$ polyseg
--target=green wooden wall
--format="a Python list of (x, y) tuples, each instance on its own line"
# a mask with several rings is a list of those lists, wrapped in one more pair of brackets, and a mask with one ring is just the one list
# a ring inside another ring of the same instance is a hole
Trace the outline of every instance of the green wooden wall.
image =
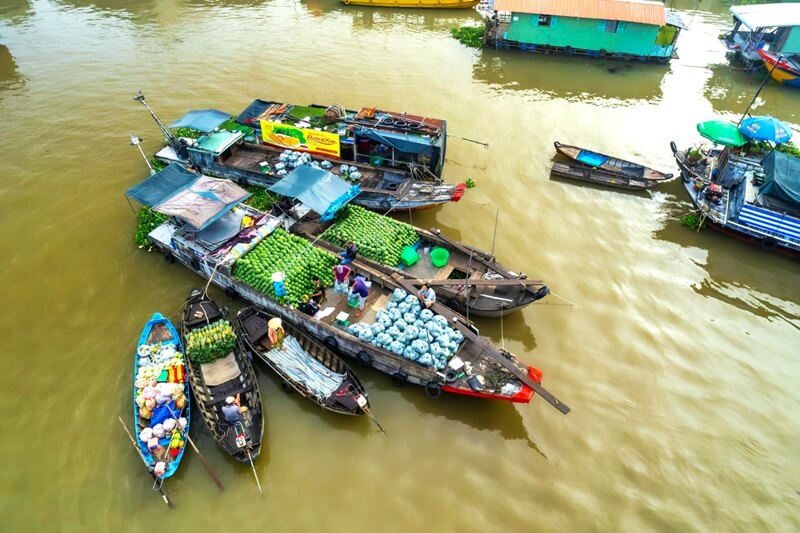
[(551, 26), (538, 26), (538, 15), (513, 13), (506, 39), (531, 44), (578, 48), (592, 50), (605, 50), (610, 53), (624, 53), (640, 55), (652, 55), (657, 35), (659, 31), (659, 26), (627, 22), (619, 22), (620, 27), (616, 33), (601, 31), (605, 27), (606, 21), (565, 17), (552, 17)]

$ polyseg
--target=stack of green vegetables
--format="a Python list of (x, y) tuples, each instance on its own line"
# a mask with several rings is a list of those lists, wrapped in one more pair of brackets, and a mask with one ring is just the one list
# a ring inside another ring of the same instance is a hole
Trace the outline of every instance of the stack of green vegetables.
[[(332, 267), (338, 262), (338, 258), (329, 253), (313, 246), (305, 239), (292, 235), (281, 229), (277, 229), (235, 263), (233, 273), (236, 278), (278, 301), (293, 306), (299, 304), (303, 296), (313, 293), (312, 277), (318, 276), (325, 286), (331, 286), (333, 280)], [(284, 282), (287, 294), (281, 297), (276, 297), (272, 280), (272, 273), (284, 272)]]
[(404, 247), (415, 244), (419, 238), (415, 230), (412, 226), (392, 219), (386, 216), (371, 212), (358, 206), (347, 205), (338, 213), (336, 223), (323, 233), (322, 239), (335, 245), (343, 247), (349, 240), (357, 244), (360, 255), (392, 267), (397, 267), (400, 262), (400, 256)]
[(187, 347), (186, 352), (191, 361), (200, 364), (211, 363), (230, 354), (236, 348), (236, 336), (229, 321), (222, 319), (208, 325), (191, 331), (187, 334), (186, 343)]

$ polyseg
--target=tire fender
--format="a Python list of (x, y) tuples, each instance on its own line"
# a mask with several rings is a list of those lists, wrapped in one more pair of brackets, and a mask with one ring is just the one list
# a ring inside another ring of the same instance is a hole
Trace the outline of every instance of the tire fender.
[(448, 368), (448, 369), (445, 373), (445, 382), (449, 384), (453, 383), (458, 380), (458, 372), (452, 368)]
[(386, 199), (385, 198), (380, 200), (379, 205), (382, 211), (388, 211), (390, 210), (392, 206), (390, 202)]
[(286, 381), (282, 381), (280, 385), (282, 390), (287, 394), (291, 394), (294, 390), (294, 389), (290, 383)]
[(339, 345), (338, 341), (335, 337), (331, 336), (327, 336), (324, 340), (323, 343), (327, 348), (333, 351), (337, 351), (339, 347)]
[(431, 381), (425, 384), (425, 391), (428, 396), (432, 398), (437, 398), (442, 395), (442, 390), (440, 385), (437, 382)]
[(362, 366), (368, 367), (371, 366), (372, 359), (368, 352), (362, 350), (357, 353), (356, 358), (357, 362)]
[(402, 387), (407, 381), (407, 375), (401, 371), (397, 371), (392, 373), (390, 377), (393, 384), (398, 387)]
[(173, 264), (175, 262), (175, 258), (172, 254), (168, 252), (164, 256), (165, 261), (169, 264)]

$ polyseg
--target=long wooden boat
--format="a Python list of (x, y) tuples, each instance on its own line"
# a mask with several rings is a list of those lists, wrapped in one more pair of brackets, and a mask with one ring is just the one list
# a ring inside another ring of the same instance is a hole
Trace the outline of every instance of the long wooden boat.
[(442, 372), (367, 341), (341, 327), (338, 321), (339, 313), (346, 313), (351, 326), (361, 323), (367, 325), (377, 317), (377, 313), (387, 307), (396, 290), (415, 291), (414, 283), (398, 275), (388, 276), (380, 271), (361, 266), (361, 273), (369, 276), (372, 284), (363, 314), (357, 318), (345, 301), (336, 303), (329, 313), (310, 317), (291, 307), (285, 306), (262, 291), (234, 276), (231, 270), (239, 260), (248, 257), (237, 252), (237, 245), (250, 250), (284, 222), (278, 217), (263, 214), (244, 206), (239, 206), (244, 213), (258, 221), (257, 226), (240, 231), (222, 242), (209, 243), (188, 226), (175, 219), (169, 220), (148, 234), (155, 247), (163, 252), (169, 261), (177, 261), (224, 289), (230, 296), (238, 296), (263, 308), (268, 313), (305, 330), (309, 335), (329, 348), (389, 375), (398, 386), (407, 383), (423, 386), (430, 396), (435, 397), (445, 392), (475, 397), (529, 403), (535, 391), (564, 414), (570, 409), (541, 386), (542, 372), (518, 360), (516, 356), (494, 345), (487, 339), (480, 336), (477, 329), (461, 315), (439, 303), (434, 303), (430, 310), (444, 319), (450, 328), (457, 330), (462, 339)]
[[(385, 264), (367, 257), (365, 250), (361, 250), (355, 263), (356, 270), (361, 264), (388, 276), (395, 274), (412, 281), (417, 286), (426, 283), (435, 290), (438, 300), (459, 313), (483, 317), (500, 317), (521, 309), (547, 296), (551, 290), (540, 280), (527, 279), (525, 273), (512, 271), (496, 261), (494, 255), (450, 238), (437, 229), (425, 230), (410, 225), (418, 239), (413, 245), (420, 259), (410, 266)], [(312, 213), (292, 226), (290, 230), (336, 253), (343, 249), (333, 243), (328, 236), (332, 227), (342, 222), (343, 216), (338, 216), (334, 221), (323, 222)], [(437, 268), (433, 263), (430, 252), (436, 248), (447, 250), (449, 258), (446, 265)], [(356, 239), (350, 239), (360, 246), (366, 244)], [(340, 213), (345, 214), (349, 208), (344, 208)]]
[[(186, 359), (189, 379), (196, 404), (208, 429), (219, 446), (239, 462), (248, 463), (257, 458), (261, 449), (264, 427), (261, 397), (256, 376), (241, 339), (237, 338), (235, 347), (228, 356), (211, 363), (202, 364), (194, 363), (189, 355)], [(181, 333), (185, 346), (190, 333), (221, 321), (229, 321), (227, 309), (222, 308), (198, 289), (192, 289), (184, 307)], [(226, 397), (240, 397), (240, 406), (248, 408), (241, 413), (242, 422), (232, 425), (228, 423), (222, 411)]]
[[(800, 204), (787, 201), (786, 197), (776, 193), (766, 186), (776, 179), (775, 174), (790, 168), (797, 168), (800, 164), (796, 159), (793, 163), (787, 160), (790, 156), (774, 152), (762, 160), (734, 154), (729, 148), (709, 150), (696, 159), (688, 157), (689, 150), (679, 150), (675, 143), (671, 141), (670, 146), (681, 173), (684, 188), (704, 223), (721, 232), (738, 239), (754, 244), (767, 251), (772, 251), (796, 258), (800, 257)], [(774, 158), (784, 159), (778, 163)]]
[[(282, 388), (287, 392), (295, 391), (302, 396), (316, 403), (323, 408), (340, 414), (353, 415), (363, 415), (369, 407), (366, 390), (355, 372), (337, 355), (330, 349), (315, 341), (299, 328), (289, 323), (284, 323), (283, 327), (287, 335), (284, 344), (293, 338), (303, 352), (304, 357), (292, 356), (288, 365), (273, 357), (267, 334), (267, 322), (276, 317), (254, 306), (248, 306), (237, 313), (238, 330), (247, 347), (269, 368), (278, 375), (282, 382)], [(335, 384), (323, 391), (311, 381), (331, 379), (335, 378)], [(291, 367), (297, 365), (302, 367), (302, 372), (294, 372)]]
[(183, 376), (185, 359), (180, 338), (170, 321), (159, 313), (155, 313), (145, 325), (138, 341), (134, 364), (133, 387), (133, 418), (138, 450), (150, 473), (160, 480), (168, 478), (176, 472), (185, 451), (190, 419), (189, 388)]
[(565, 145), (555, 140), (554, 144), (556, 151), (574, 162), (569, 164), (554, 162), (552, 172), (560, 176), (616, 187), (628, 189), (645, 189), (675, 179), (671, 173), (665, 173), (655, 170), (643, 165), (571, 145)]
[[(466, 189), (465, 183), (452, 184), (441, 180), (446, 148), (446, 120), (367, 108), (357, 111), (347, 110), (338, 105), (324, 106), (319, 105), (301, 106), (256, 99), (232, 122), (228, 114), (216, 110), (192, 111), (172, 125), (189, 124), (201, 128), (196, 139), (179, 138), (161, 122), (139, 93), (134, 99), (141, 102), (149, 111), (164, 135), (168, 145), (155, 154), (156, 158), (167, 163), (178, 162), (194, 167), (205, 174), (249, 185), (267, 188), (279, 181), (287, 169), (284, 152), (304, 153), (308, 163), (328, 169), (339, 177), (351, 179), (360, 185), (362, 193), (353, 201), (367, 208), (377, 210), (428, 208), (459, 201)], [(303, 138), (320, 137), (316, 143), (307, 139), (304, 145), (289, 133)], [(204, 113), (208, 113), (208, 120), (191, 120)]]
[(757, 49), (759, 55), (763, 60), (764, 67), (772, 78), (779, 83), (791, 87), (800, 87), (800, 64), (793, 57), (788, 57), (778, 56), (770, 52), (763, 49)]
[(480, 0), (342, 0), (344, 4), (351, 5), (378, 7), (418, 8), (426, 8), (443, 9), (447, 8), (454, 9), (464, 9), (476, 6)]

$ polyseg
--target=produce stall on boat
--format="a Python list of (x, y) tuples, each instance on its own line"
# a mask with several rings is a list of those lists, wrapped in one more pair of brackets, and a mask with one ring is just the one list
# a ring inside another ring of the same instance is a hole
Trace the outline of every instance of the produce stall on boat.
[[(388, 276), (379, 271), (361, 268), (370, 287), (361, 312), (354, 312), (350, 298), (328, 296), (329, 303), (312, 316), (301, 313), (296, 307), (311, 291), (311, 280), (315, 275), (328, 287), (332, 282), (332, 267), (339, 259), (328, 251), (279, 228), (288, 220), (239, 205), (220, 213), (208, 214), (217, 221), (200, 231), (177, 215), (150, 232), (149, 239), (171, 260), (177, 260), (199, 275), (208, 278), (231, 295), (237, 295), (261, 307), (269, 313), (299, 328), (327, 347), (392, 376), (392, 380), (399, 385), (407, 382), (423, 386), (431, 396), (439, 396), (442, 392), (528, 403), (535, 392), (565, 414), (569, 409), (541, 386), (541, 372), (521, 362), (512, 354), (495, 346), (478, 334), (477, 329), (462, 316), (438, 303), (425, 310), (421, 309), (412, 283), (398, 275)], [(129, 191), (129, 196), (141, 202), (144, 183), (163, 191), (170, 187), (157, 174)], [(327, 208), (317, 208), (324, 213), (342, 199), (329, 197)]]
[[(281, 378), (283, 391), (290, 392), (295, 391), (326, 409), (340, 414), (355, 415), (363, 415), (369, 407), (366, 390), (358, 377), (348, 365), (329, 348), (317, 342), (300, 329), (289, 323), (284, 323), (277, 317), (255, 306), (250, 306), (237, 312), (237, 328), (247, 347)], [(276, 326), (285, 331), (285, 337), (278, 340), (279, 346), (273, 346), (268, 335), (269, 323), (278, 319)]]
[(138, 341), (135, 359), (133, 391), (133, 418), (138, 450), (149, 471), (158, 480), (163, 480), (173, 475), (177, 470), (185, 451), (190, 419), (189, 388), (185, 376), (185, 361), (182, 345), (177, 332), (169, 320), (156, 312), (145, 325)]
[[(219, 306), (199, 289), (193, 289), (185, 303), (181, 333), (187, 350), (187, 366), (194, 398), (207, 427), (218, 445), (239, 462), (252, 463), (259, 455), (262, 443), (264, 426), (260, 392), (256, 376), (241, 340), (237, 336), (229, 320), (227, 310)], [(239, 413), (229, 414), (223, 409), (235, 409)]]
[(630, 189), (647, 189), (674, 179), (672, 174), (658, 171), (638, 163), (628, 161), (575, 146), (562, 144), (555, 140), (554, 145), (557, 152), (570, 160), (569, 162), (554, 161), (550, 171), (558, 176), (619, 188)]
[[(444, 182), (441, 177), (445, 146), (445, 122), (440, 120), (408, 116), (401, 121), (396, 114), (365, 110), (357, 113), (340, 110), (346, 115), (327, 117), (326, 108), (318, 106), (300, 107), (257, 100), (236, 119), (242, 124), (232, 122), (226, 113), (215, 110), (193, 111), (166, 127), (147, 106), (169, 144), (154, 156), (167, 163), (178, 161), (190, 165), (211, 176), (226, 178), (249, 185), (267, 188), (274, 184), (295, 167), (305, 165), (327, 170), (344, 179), (359, 185), (362, 191), (355, 203), (374, 210), (411, 209), (431, 207), (461, 200), (466, 188), (464, 183), (455, 184)], [(292, 111), (314, 113), (315, 129), (295, 128)], [(197, 138), (182, 138), (172, 132), (177, 128), (194, 131)], [(373, 154), (377, 149), (382, 155)], [(312, 134), (319, 138), (311, 140)], [(140, 101), (146, 106), (143, 96)], [(405, 133), (400, 128), (411, 130)]]
[(521, 272), (512, 272), (501, 264), (489, 253), (451, 239), (436, 229), (427, 231), (353, 205), (348, 205), (340, 209), (332, 221), (324, 221), (310, 213), (291, 227), (292, 232), (305, 237), (338, 254), (348, 242), (354, 242), (358, 247), (357, 265), (363, 264), (386, 275), (398, 274), (419, 286), (423, 283), (434, 288), (440, 301), (455, 311), (483, 317), (499, 317), (520, 309), (546, 296), (550, 291), (542, 281), (529, 279)]

